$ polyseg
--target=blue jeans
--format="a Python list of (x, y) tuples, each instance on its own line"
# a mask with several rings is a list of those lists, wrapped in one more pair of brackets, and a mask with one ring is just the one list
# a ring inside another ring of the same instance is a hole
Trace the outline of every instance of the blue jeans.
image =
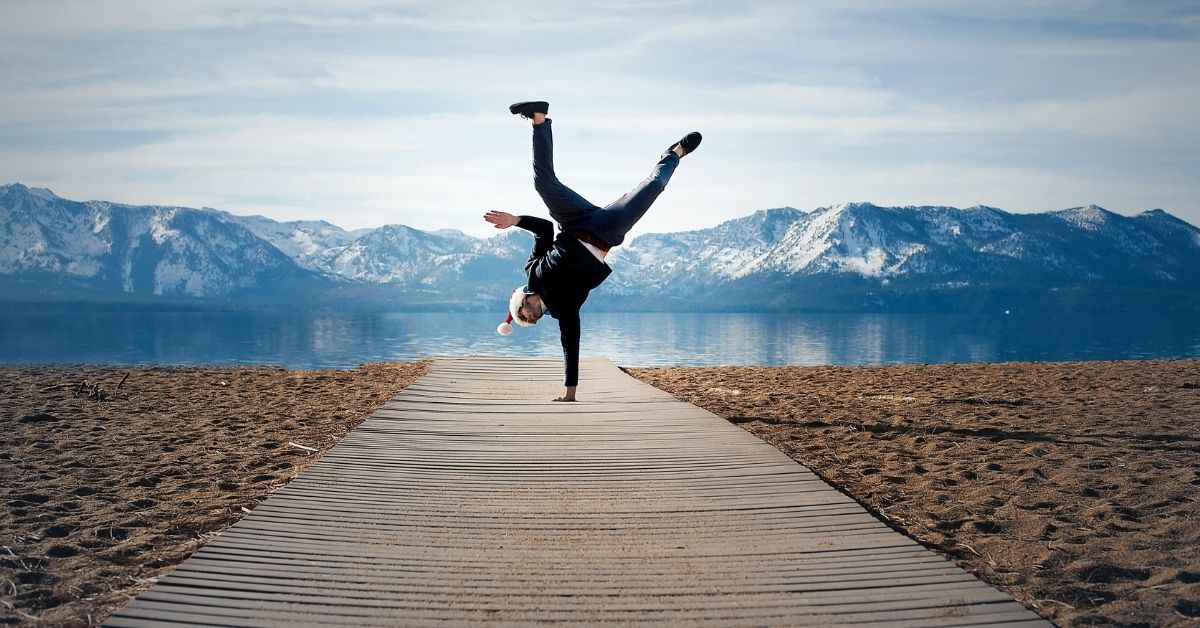
[(551, 216), (563, 230), (586, 230), (611, 247), (620, 245), (628, 233), (662, 192), (679, 162), (679, 157), (672, 151), (667, 151), (654, 167), (649, 177), (637, 185), (634, 189), (604, 208), (592, 204), (558, 180), (553, 168), (553, 141), (550, 118), (533, 127), (533, 160), (535, 188), (548, 208)]

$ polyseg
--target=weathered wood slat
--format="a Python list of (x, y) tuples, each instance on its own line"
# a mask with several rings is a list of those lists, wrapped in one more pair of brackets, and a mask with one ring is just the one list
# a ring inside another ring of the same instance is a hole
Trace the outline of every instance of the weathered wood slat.
[(794, 461), (737, 427), (627, 376), (605, 360), (585, 360), (580, 376), (584, 402), (563, 405), (547, 401), (560, 392), (558, 360), (486, 357), (437, 359), (428, 374), (383, 407), (304, 473), (108, 620), (108, 625), (336, 626), (457, 624), (520, 625), (540, 623), (728, 626), (878, 624), (913, 626), (988, 625), (1050, 625), (1007, 596), (897, 533)]

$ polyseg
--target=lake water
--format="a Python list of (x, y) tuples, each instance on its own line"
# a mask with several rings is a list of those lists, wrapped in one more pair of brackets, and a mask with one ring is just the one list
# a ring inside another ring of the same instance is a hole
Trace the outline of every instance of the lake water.
[[(624, 366), (685, 365), (796, 365), (1200, 358), (1200, 318), (1186, 315), (1003, 315), (991, 316), (892, 314), (770, 314), (584, 313), (583, 355), (603, 355)], [(213, 364), (277, 364), (295, 368), (341, 368), (374, 361), (410, 360), (427, 356), (467, 354), (561, 356), (557, 324), (548, 318), (533, 328), (519, 328), (508, 338), (494, 332), (502, 318), (491, 313), (308, 313), (248, 311), (150, 311), (74, 312), (64, 305), (0, 310), (0, 363)]]

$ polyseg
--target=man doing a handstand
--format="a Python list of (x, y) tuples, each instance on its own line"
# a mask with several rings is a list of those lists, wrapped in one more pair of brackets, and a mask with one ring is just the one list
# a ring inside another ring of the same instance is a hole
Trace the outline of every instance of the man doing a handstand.
[(547, 102), (519, 102), (509, 107), (512, 113), (532, 120), (534, 185), (560, 230), (556, 237), (551, 222), (541, 218), (490, 211), (483, 218), (500, 230), (515, 226), (533, 232), (535, 239), (532, 253), (525, 265), (527, 284), (514, 290), (510, 298), (508, 320), (497, 329), (503, 335), (511, 333), (511, 321), (524, 326), (535, 324), (546, 312), (558, 320), (565, 364), (565, 394), (553, 401), (576, 401), (581, 327), (579, 312), (590, 291), (600, 285), (612, 273), (605, 259), (610, 249), (621, 244), (627, 234), (662, 192), (682, 157), (696, 150), (702, 138), (699, 132), (689, 133), (665, 151), (647, 178), (625, 195), (603, 208), (592, 204), (558, 180), (553, 167), (553, 142)]

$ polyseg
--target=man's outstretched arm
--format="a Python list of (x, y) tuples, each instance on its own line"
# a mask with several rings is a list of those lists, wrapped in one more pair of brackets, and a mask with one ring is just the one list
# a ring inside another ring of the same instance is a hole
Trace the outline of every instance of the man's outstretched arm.
[(532, 262), (544, 256), (551, 249), (553, 242), (553, 223), (547, 220), (531, 216), (517, 216), (504, 212), (492, 210), (484, 215), (484, 219), (498, 229), (505, 229), (516, 226), (533, 233), (535, 238), (533, 250), (528, 262)]

